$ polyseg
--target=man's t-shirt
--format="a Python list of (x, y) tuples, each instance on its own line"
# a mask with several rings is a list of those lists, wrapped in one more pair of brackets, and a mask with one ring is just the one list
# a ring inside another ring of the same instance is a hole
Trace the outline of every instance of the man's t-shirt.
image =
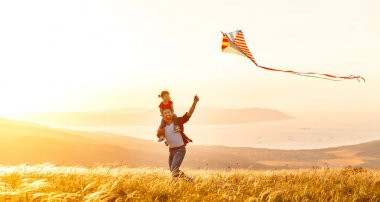
[(169, 124), (171, 125), (166, 125), (165, 128), (165, 136), (169, 146), (171, 148), (179, 147), (184, 145), (184, 143), (183, 139), (181, 135), (182, 134), (178, 132), (174, 132), (174, 123)]
[[(181, 133), (178, 133), (180, 138), (182, 139), (182, 144), (180, 146), (185, 145), (189, 142), (192, 142), (192, 140), (184, 134), (184, 125), (190, 118), (186, 112), (183, 116), (177, 118), (177, 123), (181, 130)], [(180, 143), (176, 142), (174, 144), (170, 143), (170, 140), (168, 140), (167, 133), (172, 131), (173, 134), (174, 132), (174, 124), (173, 123), (171, 124), (166, 126), (165, 129), (165, 136), (169, 145), (167, 145), (171, 148), (175, 147), (179, 147), (178, 146), (174, 146), (172, 145), (177, 145)], [(172, 125), (173, 127), (171, 128), (167, 128), (167, 126), (169, 126)]]

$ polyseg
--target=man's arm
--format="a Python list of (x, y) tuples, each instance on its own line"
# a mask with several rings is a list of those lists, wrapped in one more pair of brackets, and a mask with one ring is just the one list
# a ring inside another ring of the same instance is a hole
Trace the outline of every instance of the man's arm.
[(193, 103), (190, 109), (187, 113), (188, 116), (191, 117), (195, 109), (196, 105), (199, 100), (199, 97), (196, 95), (195, 94)]
[(199, 100), (198, 96), (196, 95), (195, 95), (193, 103), (189, 111), (187, 112), (182, 116), (177, 118), (177, 121), (178, 125), (184, 124), (189, 120), (195, 109), (196, 105)]

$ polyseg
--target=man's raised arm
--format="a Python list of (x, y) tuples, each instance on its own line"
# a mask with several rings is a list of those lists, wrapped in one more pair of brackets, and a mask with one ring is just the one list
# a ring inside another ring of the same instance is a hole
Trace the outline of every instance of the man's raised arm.
[(193, 103), (190, 109), (187, 113), (188, 116), (190, 117), (193, 113), (195, 109), (196, 105), (199, 100), (199, 97), (196, 95), (195, 94)]

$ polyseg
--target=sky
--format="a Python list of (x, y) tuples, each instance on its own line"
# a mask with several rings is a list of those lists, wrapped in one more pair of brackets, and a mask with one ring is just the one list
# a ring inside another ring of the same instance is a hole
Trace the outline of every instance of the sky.
[[(55, 1), (47, 0), (15, 0), (0, 2), (0, 117), (17, 113), (40, 112), (94, 111), (118, 108), (156, 108), (161, 100), (156, 96), (163, 90), (169, 90), (175, 107), (190, 106), (193, 95), (198, 94), (201, 100), (200, 105), (230, 108), (244, 108), (251, 107), (275, 109), (287, 113), (332, 112), (367, 113), (372, 112), (380, 114), (380, 63), (378, 59), (380, 55), (380, 1), (372, 0), (302, 1), (298, 0), (280, 1), (239, 0), (235, 1), (216, 1), (122, 0), (92, 1), (78, 0)], [(243, 30), (247, 44), (259, 65), (281, 69), (334, 74), (339, 76), (360, 75), (366, 79), (366, 83), (353, 80), (337, 82), (315, 79), (268, 71), (255, 67), (251, 61), (243, 57), (221, 52), (221, 31), (230, 32), (238, 29)]]

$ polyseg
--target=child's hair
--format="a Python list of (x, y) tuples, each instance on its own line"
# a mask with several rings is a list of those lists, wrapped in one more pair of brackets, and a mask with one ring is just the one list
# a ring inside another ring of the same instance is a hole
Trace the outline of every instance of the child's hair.
[(158, 96), (160, 98), (161, 98), (165, 95), (170, 93), (169, 92), (165, 90), (161, 92)]

